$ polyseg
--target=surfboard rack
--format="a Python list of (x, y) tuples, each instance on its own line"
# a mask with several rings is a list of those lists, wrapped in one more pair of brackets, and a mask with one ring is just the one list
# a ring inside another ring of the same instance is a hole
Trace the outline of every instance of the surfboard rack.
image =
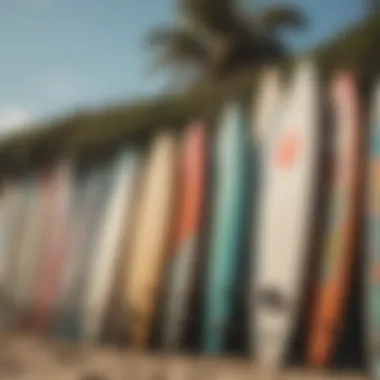
[[(13, 335), (0, 338), (0, 379), (5, 380), (54, 380), (176, 380), (249, 380), (253, 379), (260, 380), (269, 379), (265, 375), (258, 372), (253, 363), (240, 359), (221, 359), (172, 356), (160, 354), (143, 354), (113, 347), (103, 347), (52, 341), (25, 335)], [(291, 369), (271, 378), (271, 380), (332, 380), (336, 379), (347, 380), (363, 380), (368, 378), (364, 373), (346, 373), (342, 372), (330, 373), (314, 372), (302, 369)]]

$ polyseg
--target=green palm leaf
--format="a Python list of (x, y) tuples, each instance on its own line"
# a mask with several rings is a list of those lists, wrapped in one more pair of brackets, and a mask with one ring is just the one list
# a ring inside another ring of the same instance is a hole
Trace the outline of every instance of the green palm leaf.
[(290, 28), (297, 29), (304, 28), (308, 25), (308, 21), (304, 13), (297, 10), (292, 7), (286, 6), (275, 6), (266, 9), (260, 13), (253, 15), (250, 22), (257, 26), (263, 32), (276, 32), (281, 29), (286, 28)]
[(156, 66), (186, 71), (190, 69), (202, 76), (224, 76), (229, 75), (243, 66), (256, 65), (281, 59), (287, 56), (287, 49), (277, 32), (285, 28), (299, 28), (307, 26), (307, 20), (304, 14), (293, 7), (285, 6), (274, 6), (259, 12), (250, 12), (243, 8), (238, 0), (178, 0), (180, 14), (175, 27), (171, 28), (160, 28), (151, 33), (148, 39), (148, 46), (156, 50)]
[(181, 66), (185, 72), (186, 69), (193, 70), (195, 66), (200, 70), (205, 70), (208, 60), (209, 50), (202, 40), (195, 34), (187, 30), (183, 30), (176, 28), (162, 28), (154, 30), (146, 41), (148, 47), (154, 49), (156, 52), (156, 57), (154, 65), (152, 68), (154, 71), (163, 67), (174, 68)]
[(235, 28), (238, 21), (236, 17), (236, 1), (232, 0), (181, 0), (180, 5), (180, 9), (182, 14), (190, 18), (193, 22), (195, 27), (201, 28), (211, 33), (218, 35), (223, 35), (231, 33)]
[(147, 43), (148, 47), (169, 52), (174, 58), (196, 60), (204, 60), (207, 58), (208, 52), (206, 44), (195, 34), (187, 30), (163, 28), (155, 30), (148, 38)]

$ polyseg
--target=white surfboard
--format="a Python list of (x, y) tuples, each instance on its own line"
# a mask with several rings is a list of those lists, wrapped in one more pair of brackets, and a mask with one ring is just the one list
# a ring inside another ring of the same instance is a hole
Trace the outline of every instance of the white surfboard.
[[(264, 170), (264, 166), (278, 130), (281, 113), (285, 97), (284, 90), (280, 73), (276, 68), (271, 68), (263, 72), (259, 88), (255, 94), (252, 110), (252, 122), (251, 126), (252, 146), (252, 205), (251, 250), (250, 255), (251, 273), (255, 273), (257, 250), (257, 236), (259, 220), (258, 215), (260, 190), (262, 186)], [(249, 318), (249, 327), (250, 333), (249, 344), (253, 352), (255, 344), (255, 310), (251, 308)], [(256, 285), (255, 281), (252, 284), (254, 293)]]
[(313, 65), (308, 62), (303, 62), (296, 68), (295, 75), (274, 141), (270, 148), (263, 172), (263, 184), (259, 200), (258, 241), (257, 259), (255, 263), (254, 288), (254, 330), (256, 355), (260, 364), (272, 369), (277, 368), (283, 362), (294, 327), (300, 302), (305, 265), (307, 261), (307, 239), (310, 232), (312, 217), (311, 213), (314, 199), (314, 181), (317, 167), (318, 133), (317, 81)]
[(282, 84), (280, 72), (277, 69), (273, 68), (267, 70), (263, 73), (258, 92), (255, 97), (253, 111), (252, 135), (255, 142), (259, 142), (263, 150), (267, 148), (275, 135), (277, 123), (279, 116), (283, 98), (282, 91)]
[(89, 269), (90, 273), (88, 286), (86, 290), (84, 310), (84, 334), (86, 339), (94, 340), (99, 338), (104, 322), (107, 307), (110, 301), (112, 285), (113, 285), (115, 272), (119, 261), (119, 255), (123, 238), (128, 232), (130, 212), (132, 207), (135, 171), (137, 164), (137, 154), (133, 149), (129, 149), (122, 152), (115, 160), (112, 176), (113, 178), (109, 196), (106, 201), (104, 216), (95, 248), (94, 259)]
[(19, 253), (16, 287), (14, 291), (15, 297), (15, 301), (20, 311), (22, 318), (29, 316), (34, 304), (37, 284), (39, 279), (39, 275), (43, 238), (48, 216), (48, 187), (46, 183), (48, 180), (49, 174), (45, 177), (43, 172), (38, 172), (35, 179), (31, 196), (33, 200), (30, 205), (25, 221), (27, 226), (24, 231)]

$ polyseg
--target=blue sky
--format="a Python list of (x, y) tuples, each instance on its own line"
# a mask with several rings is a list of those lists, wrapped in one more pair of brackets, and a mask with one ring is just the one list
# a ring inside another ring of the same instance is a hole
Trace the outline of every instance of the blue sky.
[[(59, 115), (79, 109), (98, 106), (159, 93), (165, 79), (163, 75), (147, 76), (147, 69), (152, 57), (143, 45), (143, 39), (149, 29), (155, 26), (171, 23), (175, 16), (176, 0), (0, 0), (0, 45), (2, 49), (0, 68), (0, 129), (4, 131), (13, 130), (27, 121)], [(365, 0), (292, 0), (286, 1), (256, 0), (251, 2), (260, 6), (281, 2), (294, 4), (306, 11), (310, 19), (310, 27), (308, 31), (298, 34), (289, 34), (287, 38), (292, 47), (297, 50), (310, 47), (326, 39), (343, 28), (360, 20), (366, 13)]]

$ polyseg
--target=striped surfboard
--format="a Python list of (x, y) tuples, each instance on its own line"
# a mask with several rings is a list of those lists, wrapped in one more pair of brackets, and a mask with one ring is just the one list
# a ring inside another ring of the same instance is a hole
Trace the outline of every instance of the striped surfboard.
[(313, 317), (311, 323), (308, 350), (309, 363), (314, 366), (325, 366), (331, 359), (336, 345), (349, 292), (355, 256), (355, 249), (357, 232), (359, 199), (361, 147), (363, 134), (358, 93), (355, 81), (352, 75), (348, 73), (340, 73), (334, 78), (331, 88), (331, 99), (332, 103), (335, 138), (332, 156), (332, 165), (331, 192), (329, 201), (328, 220), (325, 239), (322, 249), (321, 267), (317, 282), (317, 287), (313, 305)]
[(177, 350), (183, 342), (187, 322), (191, 313), (191, 298), (194, 287), (195, 273), (197, 261), (197, 252), (203, 213), (206, 178), (206, 125), (200, 122), (193, 122), (185, 128), (180, 154), (178, 209), (176, 216), (176, 225), (175, 242), (173, 253), (168, 262), (168, 279), (164, 303), (162, 334), (164, 348)]

